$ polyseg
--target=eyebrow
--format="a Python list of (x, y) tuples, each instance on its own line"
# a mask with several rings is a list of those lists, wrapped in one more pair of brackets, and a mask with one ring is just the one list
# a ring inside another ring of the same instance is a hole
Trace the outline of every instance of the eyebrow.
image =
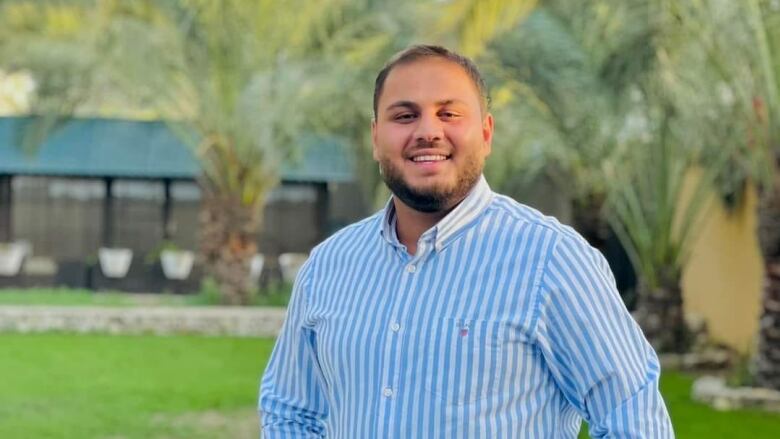
[(389, 111), (395, 108), (399, 108), (399, 107), (403, 108), (416, 109), (420, 107), (412, 101), (401, 100), (403, 101), (398, 101), (391, 104), (387, 107), (386, 107), (385, 111)]
[[(385, 111), (389, 111), (395, 108), (400, 108), (418, 109), (419, 105), (414, 102), (406, 100), (402, 100), (393, 103), (386, 107)], [(464, 101), (457, 99), (446, 99), (435, 102), (435, 106), (444, 106), (454, 104), (464, 104)]]

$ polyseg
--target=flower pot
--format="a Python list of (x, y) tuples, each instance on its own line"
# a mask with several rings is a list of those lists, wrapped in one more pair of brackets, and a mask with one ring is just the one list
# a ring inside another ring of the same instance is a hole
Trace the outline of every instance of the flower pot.
[(20, 270), (25, 257), (29, 251), (29, 244), (24, 242), (14, 242), (10, 243), (0, 243), (0, 276), (14, 276), (18, 274)]
[(161, 264), (165, 278), (173, 280), (184, 280), (190, 275), (194, 260), (194, 254), (192, 251), (180, 250), (163, 250), (160, 255)]
[(308, 258), (308, 255), (304, 253), (282, 253), (278, 258), (283, 280), (286, 282), (290, 283), (294, 282), (298, 272), (303, 264)]
[(104, 276), (108, 278), (124, 278), (128, 271), (132, 261), (133, 253), (131, 249), (125, 248), (100, 248), (98, 254), (99, 262), (101, 270)]
[(250, 263), (250, 278), (254, 285), (258, 283), (260, 278), (264, 264), (264, 255), (258, 253), (253, 256)]

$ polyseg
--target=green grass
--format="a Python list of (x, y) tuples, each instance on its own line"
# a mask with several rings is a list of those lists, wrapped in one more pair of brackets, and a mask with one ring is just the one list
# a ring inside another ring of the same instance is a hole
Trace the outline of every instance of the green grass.
[[(690, 397), (690, 391), (694, 378), (674, 372), (668, 372), (662, 375), (661, 390), (670, 413), (677, 438), (739, 438), (748, 437), (752, 439), (774, 439), (780, 437), (780, 414), (751, 410), (743, 410), (723, 412), (715, 410), (706, 405), (692, 401)], [(579, 438), (588, 438), (584, 427)]]
[(171, 294), (130, 294), (118, 292), (95, 292), (90, 290), (80, 289), (52, 288), (20, 289), (12, 289), (0, 289), (0, 305), (69, 306), (137, 306), (145, 303), (175, 306), (187, 304), (186, 296), (175, 296)]
[[(259, 379), (273, 345), (273, 340), (226, 338), (40, 334), (34, 335), (0, 334), (0, 438), (156, 439), (257, 438), (257, 419), (255, 409)], [(690, 400), (691, 377), (671, 372), (664, 374), (661, 386), (679, 438), (748, 437), (757, 439), (777, 437), (780, 430), (780, 415), (754, 411), (719, 412)]]
[[(215, 285), (206, 280), (200, 292), (193, 294), (133, 294), (112, 291), (98, 292), (84, 289), (50, 288), (17, 289), (7, 288), (0, 289), (0, 305), (65, 306), (110, 306), (114, 307), (151, 306), (206, 306), (219, 304), (219, 292)], [(254, 293), (251, 302), (251, 306), (263, 306), (286, 307), (291, 293), (291, 286), (286, 284), (279, 284)]]
[(190, 438), (257, 437), (255, 409), (259, 379), (273, 345), (273, 340), (252, 339), (188, 337), (116, 336), (53, 334), (25, 335), (0, 333), (0, 438), (124, 438)]

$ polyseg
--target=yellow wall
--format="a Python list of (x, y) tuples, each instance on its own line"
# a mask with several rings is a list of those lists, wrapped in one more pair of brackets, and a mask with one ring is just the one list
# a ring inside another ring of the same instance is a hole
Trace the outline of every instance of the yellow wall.
[(708, 211), (709, 218), (702, 223), (702, 228), (683, 274), (682, 286), (686, 313), (695, 313), (705, 319), (711, 337), (714, 341), (721, 342), (743, 353), (753, 350), (758, 323), (763, 277), (763, 264), (756, 236), (756, 211), (757, 197), (755, 189), (750, 186), (740, 207), (728, 213), (719, 200)]

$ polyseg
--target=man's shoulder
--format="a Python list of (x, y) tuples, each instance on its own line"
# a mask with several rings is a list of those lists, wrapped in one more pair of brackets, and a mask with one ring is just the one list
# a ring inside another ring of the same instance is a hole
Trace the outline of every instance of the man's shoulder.
[(555, 236), (561, 238), (567, 237), (570, 238), (581, 239), (579, 234), (570, 226), (562, 223), (555, 217), (547, 215), (532, 207), (519, 202), (505, 195), (496, 193), (491, 208), (497, 213), (509, 217), (509, 224), (523, 228), (542, 229)]
[(600, 252), (589, 244), (585, 238), (572, 227), (562, 223), (556, 218), (542, 213), (536, 209), (521, 203), (505, 195), (496, 194), (491, 207), (501, 214), (508, 215), (518, 227), (517, 228), (533, 234), (540, 234), (546, 237), (553, 245), (547, 247), (549, 251), (548, 255), (565, 253), (571, 255), (580, 255), (582, 261), (588, 260), (599, 265), (607, 264)]
[(534, 208), (505, 195), (496, 193), (490, 208), (499, 214), (505, 215), (510, 218), (510, 223), (519, 229), (529, 230), (533, 232), (540, 232), (550, 237), (556, 242), (564, 242), (573, 245), (583, 245), (589, 246), (586, 240), (572, 227), (566, 224), (561, 223), (556, 217), (545, 214)]

